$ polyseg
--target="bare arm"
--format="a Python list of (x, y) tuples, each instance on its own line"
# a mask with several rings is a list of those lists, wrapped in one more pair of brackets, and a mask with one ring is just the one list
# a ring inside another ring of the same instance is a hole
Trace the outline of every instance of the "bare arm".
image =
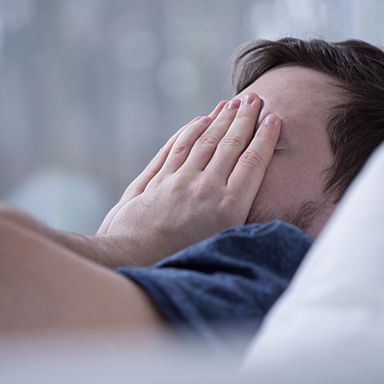
[[(31, 216), (14, 208), (0, 203), (0, 220), (4, 218), (7, 222), (15, 224), (49, 240), (67, 248), (75, 253), (105, 266), (113, 267), (119, 265), (135, 266), (143, 264), (143, 258), (138, 256), (142, 247), (137, 239), (131, 235), (128, 225), (121, 234), (113, 234), (109, 233), (109, 228), (114, 218), (119, 212), (122, 205), (131, 200), (137, 195), (143, 192), (146, 186), (162, 167), (171, 149), (181, 132), (193, 124), (199, 118), (195, 118), (184, 126), (172, 136), (146, 168), (134, 181), (127, 189), (118, 204), (108, 213), (96, 235), (85, 235), (63, 231), (56, 230), (43, 224)], [(225, 101), (221, 101), (208, 117), (214, 120), (225, 105)]]
[(184, 127), (166, 144), (140, 176), (130, 185), (120, 201), (110, 212), (105, 219), (98, 233), (92, 236), (86, 236), (58, 231), (48, 228), (21, 214), (8, 214), (16, 222), (89, 259), (106, 266), (128, 265), (149, 265), (187, 246), (228, 228), (244, 224), (270, 161), (280, 133), (281, 123), (277, 117), (265, 119), (254, 133), (261, 107), (260, 99), (254, 94), (250, 94), (241, 102), (235, 99), (227, 104), (220, 103), (211, 116), (195, 119)]
[(123, 329), (128, 332), (137, 330), (150, 331), (161, 329), (165, 323), (150, 300), (139, 287), (129, 280), (97, 264), (90, 261), (36, 233), (9, 220), (0, 218), (0, 335), (22, 331), (30, 332), (56, 330), (100, 330)]
[[(119, 259), (121, 264), (129, 265), (138, 265), (131, 261), (130, 251), (132, 254), (132, 261), (134, 258), (133, 246), (129, 249), (120, 249), (114, 240), (114, 236), (106, 236), (102, 235), (94, 236), (89, 236), (55, 229), (47, 226), (37, 220), (31, 216), (25, 213), (4, 204), (0, 204), (0, 220), (4, 220), (37, 235), (60, 245), (75, 253), (95, 262), (107, 266), (113, 266), (119, 264)], [(129, 242), (128, 238), (129, 234), (125, 234), (125, 240)]]

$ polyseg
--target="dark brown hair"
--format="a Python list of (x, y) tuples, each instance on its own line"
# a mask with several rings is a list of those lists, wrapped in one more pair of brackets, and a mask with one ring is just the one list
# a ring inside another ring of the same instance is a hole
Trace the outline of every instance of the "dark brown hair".
[(375, 46), (359, 40), (350, 40), (334, 43), (316, 39), (306, 41), (294, 38), (284, 38), (277, 41), (261, 40), (249, 43), (241, 47), (235, 55), (233, 63), (232, 78), (237, 94), (243, 90), (265, 72), (275, 67), (286, 64), (291, 64), (313, 69), (323, 72), (338, 80), (339, 85), (346, 93), (348, 101), (341, 105), (337, 105), (329, 118), (328, 131), (331, 147), (335, 157), (333, 165), (328, 169), (325, 190), (339, 200), (351, 182), (360, 170), (372, 152), (384, 139), (384, 52)]

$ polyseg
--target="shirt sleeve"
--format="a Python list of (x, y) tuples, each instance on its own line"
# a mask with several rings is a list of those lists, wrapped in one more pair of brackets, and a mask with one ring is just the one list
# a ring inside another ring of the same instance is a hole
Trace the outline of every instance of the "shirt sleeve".
[(185, 335), (196, 336), (209, 344), (220, 348), (228, 328), (239, 330), (238, 334), (248, 341), (255, 333), (265, 315), (287, 286), (312, 242), (310, 238), (297, 228), (281, 221), (274, 221), (266, 224), (253, 224), (231, 229), (189, 247), (149, 267), (118, 267), (116, 270), (139, 285), (151, 299), (164, 318)]

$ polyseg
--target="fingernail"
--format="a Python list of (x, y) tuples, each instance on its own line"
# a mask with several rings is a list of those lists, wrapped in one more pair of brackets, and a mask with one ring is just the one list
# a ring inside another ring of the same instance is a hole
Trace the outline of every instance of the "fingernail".
[(277, 120), (277, 117), (275, 115), (271, 114), (270, 114), (265, 118), (264, 123), (264, 125), (268, 126), (272, 126), (276, 124)]
[(255, 95), (251, 94), (249, 94), (245, 95), (242, 99), (242, 104), (245, 105), (250, 105), (254, 102), (255, 98)]
[(230, 101), (227, 105), (227, 109), (238, 109), (240, 105), (241, 101), (238, 99), (234, 99)]

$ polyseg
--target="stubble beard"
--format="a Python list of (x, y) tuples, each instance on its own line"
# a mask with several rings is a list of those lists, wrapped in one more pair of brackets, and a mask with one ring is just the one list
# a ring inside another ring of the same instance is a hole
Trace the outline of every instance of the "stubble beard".
[(322, 214), (324, 206), (324, 202), (314, 201), (307, 201), (299, 208), (293, 211), (280, 211), (273, 209), (259, 209), (256, 205), (247, 219), (247, 224), (254, 223), (260, 223), (260, 224), (275, 220), (281, 220), (288, 223), (292, 224), (299, 228), (304, 232), (308, 232), (312, 225), (315, 219), (318, 215)]

